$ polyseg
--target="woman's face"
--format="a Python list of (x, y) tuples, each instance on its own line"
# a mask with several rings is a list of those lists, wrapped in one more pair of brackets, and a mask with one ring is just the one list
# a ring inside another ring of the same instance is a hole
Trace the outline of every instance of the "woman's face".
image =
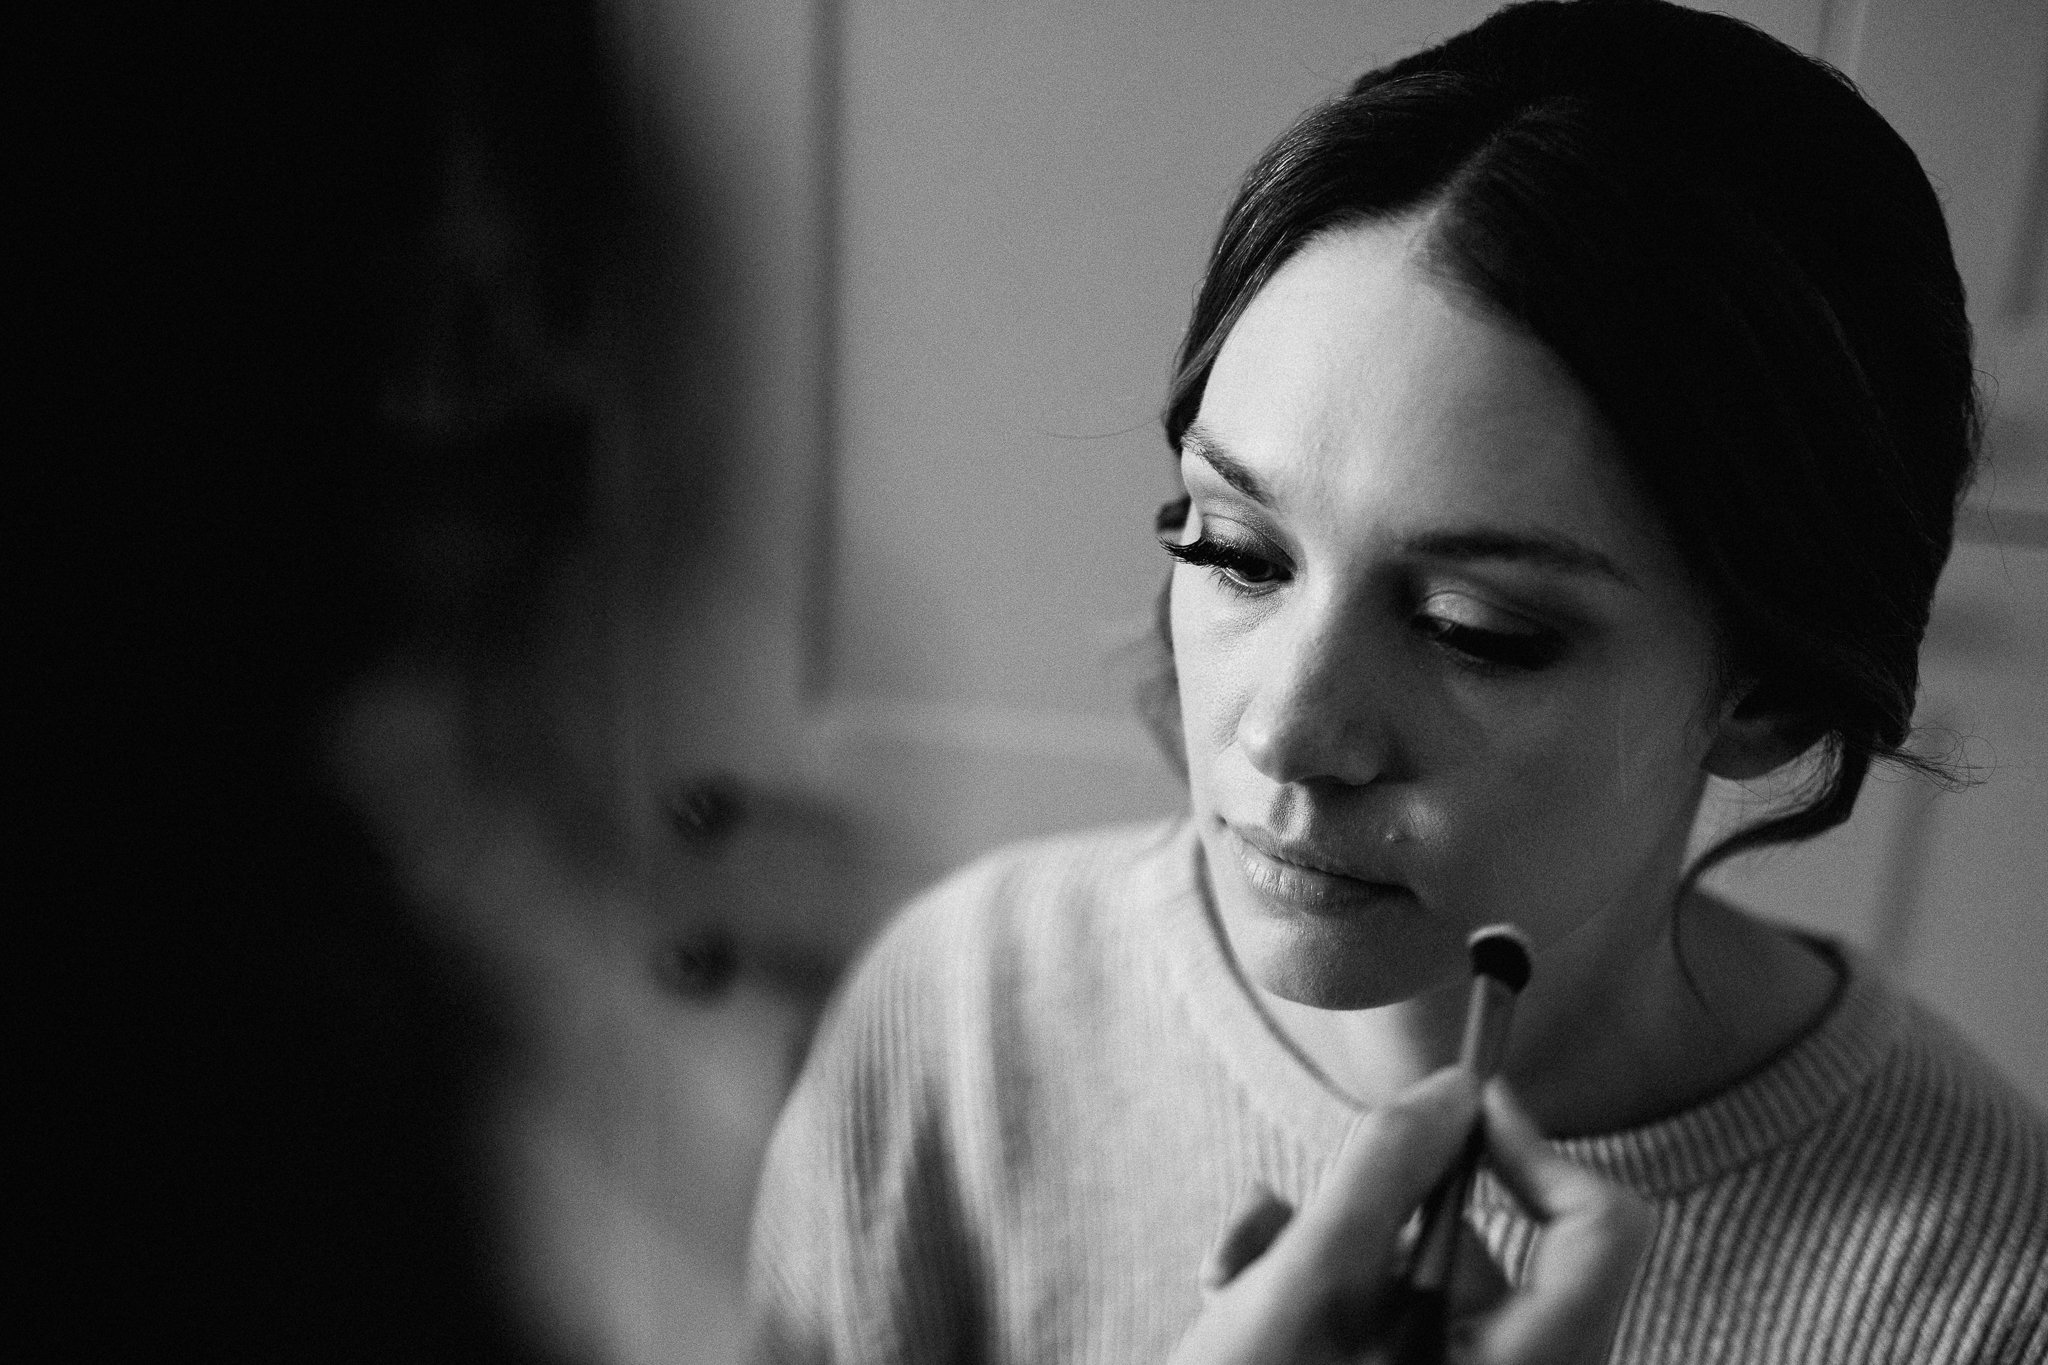
[(1548, 350), (1444, 288), (1414, 258), (1415, 222), (1352, 228), (1312, 242), (1250, 304), (1218, 355), (1179, 463), (1192, 504), (1171, 586), (1171, 620), (1193, 802), (1220, 911), (1238, 957), (1257, 983), (1291, 1000), (1338, 1009), (1390, 1004), (1463, 975), (1465, 935), (1482, 923), (1515, 922), (1544, 950), (1564, 944), (1599, 957), (1654, 937), (1672, 897), (1720, 715), (1710, 617), (1647, 508), (1627, 484), (1607, 426)]

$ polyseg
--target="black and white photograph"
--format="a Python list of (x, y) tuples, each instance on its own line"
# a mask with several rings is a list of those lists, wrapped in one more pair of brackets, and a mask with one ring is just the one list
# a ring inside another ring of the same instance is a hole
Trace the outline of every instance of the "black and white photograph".
[(2048, 1365), (2048, 3), (2022, 0), (197, 0), (24, 10), (6, 52), (13, 149), (13, 836), (17, 1360), (560, 1365)]

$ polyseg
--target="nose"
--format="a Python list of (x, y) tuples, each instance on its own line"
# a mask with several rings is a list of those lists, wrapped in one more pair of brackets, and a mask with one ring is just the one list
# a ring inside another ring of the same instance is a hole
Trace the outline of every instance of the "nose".
[(1394, 756), (1393, 718), (1396, 712), (1395, 642), (1377, 638), (1343, 603), (1304, 604), (1269, 622), (1256, 641), (1248, 641), (1254, 682), (1237, 725), (1237, 744), (1256, 769), (1276, 784), (1323, 783), (1363, 785), (1386, 775)]

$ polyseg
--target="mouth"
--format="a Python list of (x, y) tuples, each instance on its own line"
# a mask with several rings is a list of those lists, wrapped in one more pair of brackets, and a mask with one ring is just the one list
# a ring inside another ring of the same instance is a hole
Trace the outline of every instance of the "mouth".
[(1282, 840), (1261, 829), (1239, 827), (1222, 821), (1226, 843), (1252, 891), (1279, 906), (1318, 915), (1341, 914), (1398, 900), (1413, 901), (1413, 891), (1399, 883), (1380, 879), (1370, 874), (1379, 870), (1350, 867), (1309, 844)]

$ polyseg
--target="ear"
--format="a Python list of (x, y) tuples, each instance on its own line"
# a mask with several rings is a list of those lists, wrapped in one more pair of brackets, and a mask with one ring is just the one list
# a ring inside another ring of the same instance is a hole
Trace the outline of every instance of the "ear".
[(1731, 689), (1721, 705), (1702, 766), (1710, 775), (1733, 781), (1747, 781), (1762, 777), (1798, 756), (1810, 744), (1810, 738), (1801, 739), (1806, 727), (1789, 711), (1775, 704), (1752, 682), (1742, 682)]

